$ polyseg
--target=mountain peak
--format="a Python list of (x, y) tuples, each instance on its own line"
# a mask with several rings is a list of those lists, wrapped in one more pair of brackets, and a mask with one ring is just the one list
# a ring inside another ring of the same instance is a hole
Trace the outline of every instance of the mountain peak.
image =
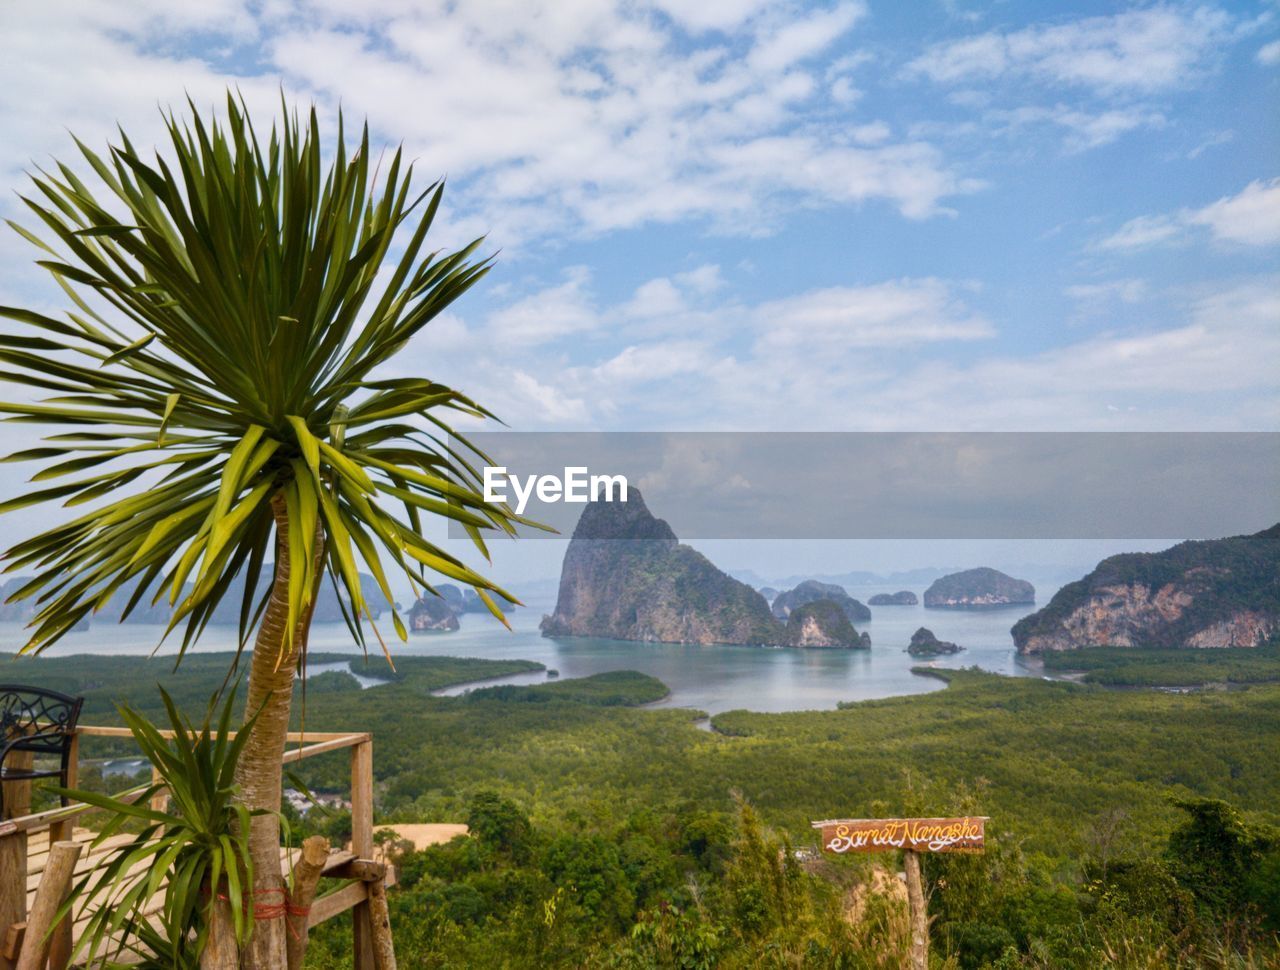
[(633, 540), (655, 540), (675, 543), (677, 538), (673, 530), (664, 520), (656, 518), (648, 509), (638, 488), (630, 485), (626, 501), (592, 501), (587, 504), (573, 533), (573, 539), (600, 540), (628, 539)]

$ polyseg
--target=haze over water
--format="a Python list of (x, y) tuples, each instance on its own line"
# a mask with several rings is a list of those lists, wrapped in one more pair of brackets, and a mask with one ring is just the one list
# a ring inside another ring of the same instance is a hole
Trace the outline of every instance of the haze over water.
[[(393, 655), (436, 655), (537, 661), (568, 679), (614, 670), (637, 670), (663, 680), (672, 693), (655, 706), (695, 708), (712, 714), (739, 708), (768, 712), (834, 708), (840, 702), (922, 693), (943, 688), (941, 680), (911, 673), (912, 666), (976, 667), (1011, 676), (1042, 676), (1041, 666), (1018, 659), (1008, 630), (1035, 606), (973, 611), (927, 610), (921, 605), (872, 607), (873, 620), (855, 625), (872, 636), (870, 651), (776, 649), (639, 643), (589, 638), (546, 639), (537, 632), (538, 622), (553, 604), (536, 601), (511, 616), (514, 630), (508, 633), (486, 615), (464, 614), (458, 632), (411, 634), (408, 644), (400, 644), (385, 623)], [(70, 635), (48, 653), (53, 656), (87, 653), (122, 655), (150, 653), (164, 629), (155, 625), (98, 623), (89, 631)], [(913, 658), (904, 651), (912, 633), (921, 626), (929, 627), (939, 639), (953, 641), (967, 648), (959, 654), (930, 659)], [(309, 646), (315, 652), (359, 653), (344, 624), (314, 625)], [(202, 652), (235, 649), (232, 627), (209, 627), (195, 649)], [(0, 651), (13, 652), (23, 643), (20, 624), (0, 623)], [(373, 637), (367, 674), (378, 678), (387, 668)], [(901, 587), (850, 587), (849, 594), (864, 601), (876, 592), (892, 592)], [(545, 672), (494, 680), (501, 683), (539, 683), (546, 679)], [(1046, 604), (1056, 590), (1037, 586), (1037, 604)], [(161, 654), (175, 653), (179, 642), (176, 636)], [(470, 688), (463, 686), (444, 692), (457, 693)]]

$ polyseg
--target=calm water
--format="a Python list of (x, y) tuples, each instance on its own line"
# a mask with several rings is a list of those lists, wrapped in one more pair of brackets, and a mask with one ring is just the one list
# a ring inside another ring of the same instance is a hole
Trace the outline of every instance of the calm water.
[[(397, 646), (405, 655), (435, 655), (534, 660), (568, 678), (621, 669), (638, 670), (659, 678), (671, 688), (671, 695), (657, 706), (692, 707), (712, 713), (738, 708), (769, 712), (834, 708), (838, 702), (920, 693), (942, 688), (941, 681), (912, 674), (909, 668), (931, 662), (914, 660), (904, 651), (911, 635), (919, 626), (927, 626), (940, 638), (966, 646), (965, 652), (931, 661), (937, 667), (977, 666), (994, 672), (1018, 676), (1041, 676), (1039, 665), (1025, 664), (1016, 657), (1008, 629), (1030, 609), (1014, 608), (991, 611), (947, 611), (898, 606), (873, 608), (873, 621), (857, 625), (871, 634), (871, 651), (799, 650), (643, 644), (597, 639), (548, 640), (537, 634), (537, 622), (552, 604), (533, 604), (513, 616), (514, 632), (508, 633), (486, 616), (471, 614), (461, 617), (462, 628), (455, 633), (411, 635), (409, 644)], [(70, 635), (50, 653), (146, 654), (154, 647), (162, 627), (101, 624), (89, 631)], [(312, 631), (311, 648), (317, 651), (358, 652), (343, 624), (320, 624)], [(197, 650), (226, 650), (234, 646), (230, 629), (210, 627)], [(20, 625), (0, 624), (0, 651), (12, 651), (22, 643)], [(892, 589), (851, 586), (850, 594), (864, 601), (872, 594)], [(501, 680), (516, 683), (537, 683), (546, 679), (543, 672)], [(376, 677), (385, 667), (380, 655), (370, 657), (367, 674)], [(1038, 590), (1039, 603), (1047, 603), (1054, 590)]]

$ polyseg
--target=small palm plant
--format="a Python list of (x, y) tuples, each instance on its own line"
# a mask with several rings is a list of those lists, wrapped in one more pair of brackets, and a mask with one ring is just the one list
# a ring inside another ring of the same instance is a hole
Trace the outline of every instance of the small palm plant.
[[(131, 822), (141, 825), (133, 840), (115, 849), (75, 886), (63, 909), (90, 914), (76, 951), (84, 951), (89, 965), (109, 964), (122, 953), (157, 967), (196, 967), (216, 928), (226, 931), (239, 943), (247, 939), (252, 920), (242, 891), (253, 875), (249, 851), (250, 811), (236, 801), (235, 772), (237, 761), (253, 730), (252, 720), (231, 738), (235, 689), (222, 702), (212, 697), (203, 721), (198, 728), (176, 708), (169, 695), (160, 689), (173, 737), (167, 741), (156, 726), (126, 705), (117, 709), (141, 751), (157, 771), (160, 782), (119, 796), (72, 790), (64, 794), (111, 813), (89, 848), (102, 844)], [(153, 796), (165, 792), (171, 809), (162, 811), (151, 804)], [(231, 927), (216, 926), (223, 913), (229, 915)]]
[[(424, 516), (458, 522), (487, 557), (483, 532), (514, 535), (518, 519), (507, 506), (485, 502), (477, 463), (485, 459), (451, 424), (492, 415), (465, 395), (427, 376), (379, 376), (378, 372), (441, 312), (487, 272), (490, 261), (472, 259), (480, 239), (454, 252), (427, 252), (425, 239), (442, 202), (441, 183), (415, 193), (400, 151), (375, 166), (366, 128), (350, 153), (341, 118), (327, 164), (314, 109), (305, 125), (287, 111), (262, 144), (241, 102), (228, 95), (224, 121), (167, 117), (168, 153), (149, 158), (123, 134), (104, 159), (77, 141), (95, 188), (64, 163), (32, 175), (35, 193), (22, 199), (43, 226), (43, 235), (10, 223), (47, 257), (39, 260), (71, 301), (64, 319), (17, 307), (0, 307), (0, 315), (22, 325), (0, 333), (1, 377), (44, 399), (0, 404), (11, 421), (57, 426), (42, 444), (9, 457), (47, 463), (32, 479), (38, 486), (0, 506), (2, 512), (56, 500), (73, 511), (65, 522), (8, 550), (8, 571), (35, 570), (12, 598), (38, 604), (25, 652), (42, 651), (118, 593), (126, 616), (145, 598), (172, 604), (171, 630), (183, 626), (182, 651), (195, 641), (238, 576), (244, 582), (238, 617), (242, 650), (256, 627), (245, 705), (259, 719), (237, 767), (238, 799), (254, 814), (249, 837), (256, 891), (282, 890), (278, 861), (281, 769), (295, 673), (303, 663), (319, 584), (330, 576), (358, 643), (374, 618), (359, 576), (370, 571), (388, 605), (395, 601), (383, 564), (403, 572), (416, 594), (431, 593), (433, 574), (468, 584), (501, 621), (503, 601), (517, 600), (423, 535)], [(243, 963), (256, 968), (284, 965), (283, 920), (257, 920)], [(403, 640), (405, 625), (393, 609), (391, 621)]]

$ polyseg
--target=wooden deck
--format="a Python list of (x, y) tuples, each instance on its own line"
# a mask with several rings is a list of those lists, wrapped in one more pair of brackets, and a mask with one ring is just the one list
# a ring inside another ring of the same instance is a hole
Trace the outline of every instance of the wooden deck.
[[(75, 824), (92, 808), (81, 804), (24, 815), (29, 804), (29, 783), (5, 783), (6, 813), (13, 816), (0, 821), (0, 970), (63, 968), (69, 966), (69, 955), (91, 916), (79, 911), (55, 929), (47, 958), (31, 955), (33, 947), (28, 938), (28, 915), (35, 916), (37, 896), (52, 858), (51, 847), (64, 840), (81, 844), (71, 882), (94, 876), (117, 848), (133, 841), (130, 834), (116, 834), (93, 846), (97, 833)], [(369, 900), (395, 881), (395, 869), (375, 857), (372, 820), (372, 740), (369, 734), (291, 734), (284, 764), (343, 748), (351, 750), (353, 844), (330, 852), (323, 865), (321, 887), (307, 917), (308, 928), (350, 911), (353, 917), (354, 945), (353, 966), (360, 970), (381, 970), (373, 942)], [(85, 727), (77, 731), (77, 738), (85, 736), (131, 737), (126, 729)], [(292, 870), (298, 849), (281, 849), (281, 872), (287, 876)], [(163, 894), (153, 899), (145, 914), (157, 914), (163, 906)], [(140, 878), (150, 871), (145, 862), (133, 871)], [(69, 787), (74, 787), (77, 758), (73, 757)]]

